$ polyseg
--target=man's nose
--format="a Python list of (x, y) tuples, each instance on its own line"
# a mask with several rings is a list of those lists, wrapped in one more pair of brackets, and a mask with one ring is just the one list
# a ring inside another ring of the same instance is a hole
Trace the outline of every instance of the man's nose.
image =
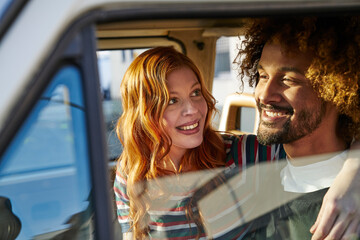
[(280, 102), (281, 100), (281, 92), (282, 90), (278, 80), (275, 78), (270, 78), (265, 82), (259, 82), (259, 83), (256, 87), (255, 92), (259, 101), (262, 103), (266, 104), (274, 102)]

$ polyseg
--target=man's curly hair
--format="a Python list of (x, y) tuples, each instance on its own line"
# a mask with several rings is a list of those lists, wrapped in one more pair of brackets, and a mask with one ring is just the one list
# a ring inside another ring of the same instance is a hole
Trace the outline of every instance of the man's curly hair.
[(340, 113), (337, 133), (349, 143), (353, 138), (360, 139), (360, 90), (359, 86), (360, 82), (360, 18), (356, 16), (344, 16), (328, 17), (296, 17), (259, 19), (255, 19), (247, 30), (237, 57), (235, 61), (239, 67), (239, 73), (242, 83), (249, 81), (250, 86), (255, 86), (258, 80), (257, 65), (260, 59), (263, 48), (266, 42), (277, 39), (285, 49), (296, 48), (302, 52), (311, 52), (314, 56), (308, 70), (305, 75), (311, 82), (314, 89), (320, 98), (335, 105)]

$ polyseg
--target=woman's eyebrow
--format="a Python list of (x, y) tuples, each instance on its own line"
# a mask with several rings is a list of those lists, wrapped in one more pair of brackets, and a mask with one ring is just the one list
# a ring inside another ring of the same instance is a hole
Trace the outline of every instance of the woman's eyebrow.
[(200, 85), (200, 83), (198, 81), (194, 83), (191, 88), (195, 87), (196, 85)]
[[(201, 85), (198, 81), (196, 82), (190, 87), (193, 88), (198, 85), (202, 86)], [(177, 94), (176, 93), (178, 92), (176, 91), (169, 91), (169, 93)]]

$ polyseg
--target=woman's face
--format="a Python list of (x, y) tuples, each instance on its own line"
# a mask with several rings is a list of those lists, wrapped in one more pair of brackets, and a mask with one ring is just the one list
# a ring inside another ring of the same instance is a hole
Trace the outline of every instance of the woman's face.
[(203, 140), (203, 133), (205, 121), (207, 114), (207, 105), (201, 91), (201, 86), (194, 72), (189, 67), (183, 67), (170, 73), (167, 78), (167, 85), (170, 97), (169, 103), (164, 112), (163, 119), (165, 123), (165, 128), (172, 141), (172, 145), (170, 151), (170, 156), (173, 160), (180, 159), (184, 154), (186, 150), (194, 148), (200, 145)]

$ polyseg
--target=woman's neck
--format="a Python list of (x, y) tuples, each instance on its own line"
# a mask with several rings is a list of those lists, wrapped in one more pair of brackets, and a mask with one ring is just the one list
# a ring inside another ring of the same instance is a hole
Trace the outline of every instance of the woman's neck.
[(176, 169), (179, 170), (180, 165), (183, 158), (186, 152), (186, 149), (177, 147), (177, 146), (172, 145), (169, 153), (169, 157), (171, 162), (170, 164)]

